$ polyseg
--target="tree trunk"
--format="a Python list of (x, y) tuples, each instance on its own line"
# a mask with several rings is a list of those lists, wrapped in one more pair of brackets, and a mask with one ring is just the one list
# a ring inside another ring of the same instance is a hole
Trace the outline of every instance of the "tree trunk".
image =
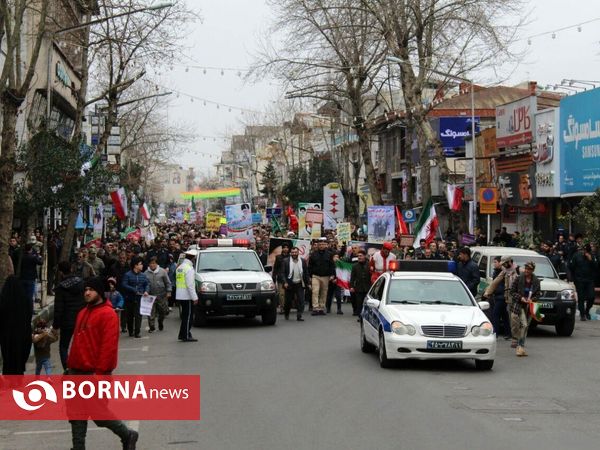
[(370, 132), (360, 125), (355, 128), (358, 137), (358, 141), (365, 168), (365, 172), (367, 183), (368, 184), (374, 205), (381, 205), (382, 203), (381, 193), (378, 187), (377, 178), (377, 174), (373, 165), (371, 156), (370, 139)]
[(71, 209), (68, 213), (68, 215), (65, 234), (63, 238), (63, 247), (62, 245), (59, 261), (69, 261), (71, 256), (71, 252), (73, 245), (75, 233), (75, 227), (78, 215), (78, 211), (75, 209)]
[(417, 127), (417, 136), (420, 159), (420, 173), (421, 195), (422, 204), (425, 205), (431, 196), (430, 160), (428, 148), (427, 139), (421, 127)]
[(14, 192), (14, 175), (16, 166), (15, 155), (17, 144), (16, 126), (19, 103), (11, 95), (9, 92), (5, 91), (0, 101), (2, 106), (2, 140), (0, 150), (0, 267), (0, 288), (4, 283), (9, 274), (7, 264), (9, 241), (13, 224)]

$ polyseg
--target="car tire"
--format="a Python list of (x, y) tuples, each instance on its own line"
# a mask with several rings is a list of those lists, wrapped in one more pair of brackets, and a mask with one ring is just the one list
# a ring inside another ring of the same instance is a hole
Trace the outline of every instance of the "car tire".
[(262, 324), (267, 326), (271, 325), (275, 325), (277, 318), (277, 310), (276, 308), (272, 308), (270, 309), (264, 310), (261, 315), (262, 320)]
[(380, 366), (382, 368), (390, 368), (391, 366), (391, 361), (388, 359), (386, 351), (385, 344), (384, 335), (382, 330), (380, 330), (379, 335), (379, 339), (378, 354)]
[(370, 353), (374, 352), (375, 348), (375, 346), (370, 343), (366, 340), (366, 337), (364, 331), (364, 326), (361, 321), (360, 333), (361, 337), (361, 351), (364, 353)]
[(566, 337), (570, 337), (574, 331), (575, 323), (575, 317), (573, 316), (572, 318), (568, 317), (562, 320), (555, 325), (555, 329), (558, 336)]
[(194, 318), (193, 323), (195, 327), (203, 327), (207, 326), (208, 322), (208, 318), (206, 314), (206, 312), (196, 310), (195, 312), (194, 310)]
[(493, 366), (494, 362), (494, 360), (475, 360), (475, 365), (477, 370), (484, 371), (491, 370)]

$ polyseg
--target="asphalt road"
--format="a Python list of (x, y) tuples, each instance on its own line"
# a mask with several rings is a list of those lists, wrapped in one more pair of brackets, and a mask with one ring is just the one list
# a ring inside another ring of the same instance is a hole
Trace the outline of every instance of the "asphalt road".
[[(528, 342), (529, 358), (517, 358), (507, 342), (500, 340), (495, 366), (491, 372), (476, 372), (472, 362), (412, 362), (404, 367), (386, 370), (380, 369), (375, 355), (364, 355), (359, 348), (359, 326), (345, 304), (346, 315), (321, 317), (306, 316), (306, 322), (286, 321), (279, 315), (277, 326), (263, 327), (258, 320), (224, 319), (212, 322), (208, 328), (193, 330), (198, 343), (181, 343), (176, 340), (178, 321), (173, 315), (168, 318), (165, 331), (138, 339), (122, 337), (118, 373), (200, 374), (202, 378), (201, 422), (146, 422), (129, 424), (140, 431), (139, 449), (295, 449), (487, 449), (597, 449), (600, 444), (600, 321), (578, 323), (572, 338), (557, 338), (550, 327), (534, 331)], [(70, 443), (70, 425), (60, 422), (0, 422), (0, 449), (66, 449)], [(117, 438), (108, 431), (96, 429), (90, 422), (88, 449), (120, 449)]]

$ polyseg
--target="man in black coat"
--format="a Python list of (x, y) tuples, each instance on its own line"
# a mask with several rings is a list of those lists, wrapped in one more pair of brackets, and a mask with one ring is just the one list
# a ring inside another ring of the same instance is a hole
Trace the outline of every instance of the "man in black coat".
[(471, 258), (471, 251), (467, 246), (460, 249), (458, 257), (457, 271), (456, 275), (464, 282), (471, 293), (475, 296), (477, 293), (478, 286), (480, 282), (480, 275), (479, 268)]
[(590, 311), (594, 304), (595, 298), (594, 280), (598, 269), (598, 261), (592, 251), (590, 244), (586, 244), (582, 249), (574, 253), (569, 263), (569, 269), (574, 281), (577, 293), (578, 301), (578, 306), (581, 321), (591, 320)]
[(354, 295), (353, 310), (353, 315), (356, 316), (360, 315), (363, 307), (364, 299), (371, 286), (371, 274), (368, 262), (366, 258), (366, 253), (364, 249), (359, 249), (357, 253), (358, 257), (358, 261), (354, 265), (351, 271), (350, 282), (350, 292)]
[(304, 295), (305, 293), (305, 287), (309, 286), (310, 281), (307, 264), (303, 259), (299, 258), (299, 248), (293, 247), (290, 251), (290, 256), (282, 260), (280, 264), (280, 270), (278, 279), (285, 291), (284, 314), (286, 320), (289, 320), (289, 315), (294, 297), (296, 298), (297, 308), (297, 321), (303, 321), (302, 315), (304, 311), (305, 303)]
[(55, 290), (54, 313), (53, 329), (60, 330), (59, 347), (59, 352), (62, 365), (65, 371), (69, 346), (73, 333), (77, 315), (81, 309), (85, 306), (84, 295), (84, 286), (82, 278), (72, 273), (70, 263), (66, 261), (59, 262), (58, 269), (63, 277), (62, 281), (58, 284)]
[(0, 348), (2, 359), (2, 375), (23, 375), (25, 371), (25, 366), (31, 350), (32, 340), (32, 329), (31, 325), (32, 305), (30, 301), (26, 301), (26, 295), (21, 282), (11, 273), (5, 282), (0, 293)]

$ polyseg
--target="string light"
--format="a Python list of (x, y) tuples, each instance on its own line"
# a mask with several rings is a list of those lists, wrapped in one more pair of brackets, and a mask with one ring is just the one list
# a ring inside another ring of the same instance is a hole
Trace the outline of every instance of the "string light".
[[(243, 108), (238, 106), (226, 104), (199, 97), (194, 95), (179, 91), (163, 86), (156, 85), (156, 89), (164, 89), (174, 93), (178, 96), (177, 97), (181, 96), (189, 98), (192, 103), (197, 100), (202, 102), (203, 106), (207, 106), (208, 104), (215, 105), (218, 110), (222, 107), (225, 108), (230, 112), (234, 111), (238, 111), (242, 114), (246, 113), (261, 114), (266, 114), (262, 111), (254, 110), (247, 108)], [(144, 80), (147, 82), (153, 84), (147, 80)]]
[(546, 36), (551, 36), (553, 40), (557, 38), (557, 33), (564, 31), (577, 29), (576, 30), (581, 33), (584, 25), (599, 21), (600, 21), (600, 16), (583, 22), (569, 25), (559, 28), (543, 32), (529, 36), (525, 38), (530, 45), (532, 38)]

